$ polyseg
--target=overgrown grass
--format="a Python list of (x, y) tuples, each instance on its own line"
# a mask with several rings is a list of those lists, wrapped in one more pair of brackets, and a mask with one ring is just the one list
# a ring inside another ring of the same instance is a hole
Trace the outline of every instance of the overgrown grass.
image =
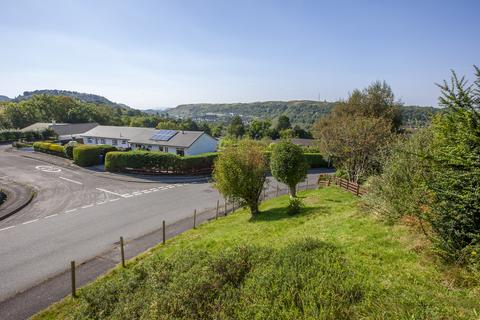
[(427, 243), (416, 233), (403, 226), (389, 226), (377, 221), (372, 216), (359, 213), (355, 196), (333, 187), (320, 190), (301, 193), (305, 206), (297, 216), (287, 215), (288, 196), (264, 202), (261, 215), (253, 218), (243, 210), (185, 233), (129, 262), (127, 269), (118, 268), (81, 290), (78, 299), (67, 298), (39, 314), (34, 319), (308, 319), (478, 319), (480, 315), (480, 292), (478, 283), (466, 273), (438, 263), (430, 256)]

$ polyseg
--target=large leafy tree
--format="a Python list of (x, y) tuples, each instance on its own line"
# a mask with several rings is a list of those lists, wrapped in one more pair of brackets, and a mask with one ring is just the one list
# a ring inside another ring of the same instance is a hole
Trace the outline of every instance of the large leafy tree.
[(264, 154), (263, 149), (259, 143), (249, 140), (243, 140), (238, 145), (227, 147), (219, 156), (215, 164), (213, 176), (215, 182), (214, 185), (226, 198), (240, 201), (242, 205), (249, 208), (252, 215), (259, 214), (259, 200), (266, 177), (266, 160)]
[(297, 184), (305, 179), (307, 175), (308, 165), (306, 161), (301, 148), (288, 141), (284, 140), (274, 146), (272, 152), (270, 163), (270, 168), (273, 176), (279, 181), (288, 185), (291, 197), (296, 197), (296, 188)]

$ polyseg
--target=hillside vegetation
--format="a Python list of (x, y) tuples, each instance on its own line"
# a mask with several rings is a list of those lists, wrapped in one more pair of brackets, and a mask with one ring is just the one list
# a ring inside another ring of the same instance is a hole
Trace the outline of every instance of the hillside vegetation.
[(478, 282), (462, 271), (442, 271), (443, 266), (434, 261), (427, 241), (404, 226), (388, 226), (359, 211), (357, 198), (335, 187), (299, 193), (305, 204), (299, 215), (289, 216), (285, 210), (289, 197), (285, 196), (264, 202), (260, 208), (262, 212), (254, 218), (245, 209), (185, 233), (129, 262), (126, 269), (117, 268), (107, 275), (82, 289), (77, 299), (66, 298), (33, 318), (37, 319), (477, 319), (480, 309)]
[[(283, 115), (288, 116), (293, 124), (303, 125), (305, 127), (310, 127), (316, 120), (329, 114), (336, 103), (334, 102), (302, 100), (296, 101), (275, 101), (244, 103), (218, 104), (190, 104), (180, 105), (167, 111), (169, 115), (185, 118), (201, 118), (208, 114), (216, 114), (223, 115), (227, 118), (232, 114), (237, 114), (249, 118), (256, 118), (273, 119)], [(413, 125), (423, 125), (428, 122), (432, 115), (440, 110), (432, 107), (408, 106), (401, 107), (402, 123)], [(219, 117), (219, 121), (223, 117)]]

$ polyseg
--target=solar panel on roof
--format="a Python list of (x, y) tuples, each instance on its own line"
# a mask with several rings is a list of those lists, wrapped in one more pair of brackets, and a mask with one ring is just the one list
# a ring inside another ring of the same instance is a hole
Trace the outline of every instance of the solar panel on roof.
[(177, 132), (178, 131), (172, 130), (159, 130), (158, 132), (153, 135), (150, 139), (152, 140), (159, 141), (167, 141), (171, 139)]

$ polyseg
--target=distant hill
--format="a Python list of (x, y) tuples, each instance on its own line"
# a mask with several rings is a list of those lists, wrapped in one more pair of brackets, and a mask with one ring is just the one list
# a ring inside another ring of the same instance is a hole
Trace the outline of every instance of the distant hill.
[(307, 126), (311, 125), (317, 118), (329, 114), (335, 103), (322, 101), (299, 100), (293, 101), (273, 101), (246, 103), (214, 104), (190, 104), (180, 105), (174, 108), (166, 110), (170, 116), (185, 118), (201, 119), (203, 117), (207, 117), (228, 118), (234, 115), (240, 115), (244, 118), (256, 118), (273, 119), (283, 114), (288, 116), (292, 123)]
[(90, 103), (101, 104), (107, 105), (113, 107), (125, 108), (129, 109), (130, 107), (126, 105), (113, 102), (102, 96), (96, 95), (95, 94), (81, 93), (73, 91), (61, 90), (36, 90), (32, 91), (26, 91), (21, 95), (20, 95), (15, 98), (11, 100), (17, 102), (24, 100), (30, 99), (33, 95), (39, 95), (43, 94), (57, 96), (66, 96), (74, 98), (84, 102)]
[(9, 101), (12, 99), (8, 97), (3, 95), (0, 95), (0, 102), (5, 101)]
[[(169, 116), (184, 118), (192, 118), (196, 120), (218, 121), (227, 120), (234, 115), (240, 115), (244, 119), (258, 118), (273, 119), (283, 114), (288, 116), (293, 124), (298, 124), (305, 127), (309, 127), (319, 118), (328, 115), (336, 102), (302, 100), (296, 100), (294, 101), (273, 101), (246, 103), (216, 104), (188, 104), (182, 105), (166, 110)], [(412, 126), (424, 125), (431, 117), (435, 113), (440, 111), (440, 109), (431, 107), (409, 106), (403, 106), (402, 112), (403, 123)]]

